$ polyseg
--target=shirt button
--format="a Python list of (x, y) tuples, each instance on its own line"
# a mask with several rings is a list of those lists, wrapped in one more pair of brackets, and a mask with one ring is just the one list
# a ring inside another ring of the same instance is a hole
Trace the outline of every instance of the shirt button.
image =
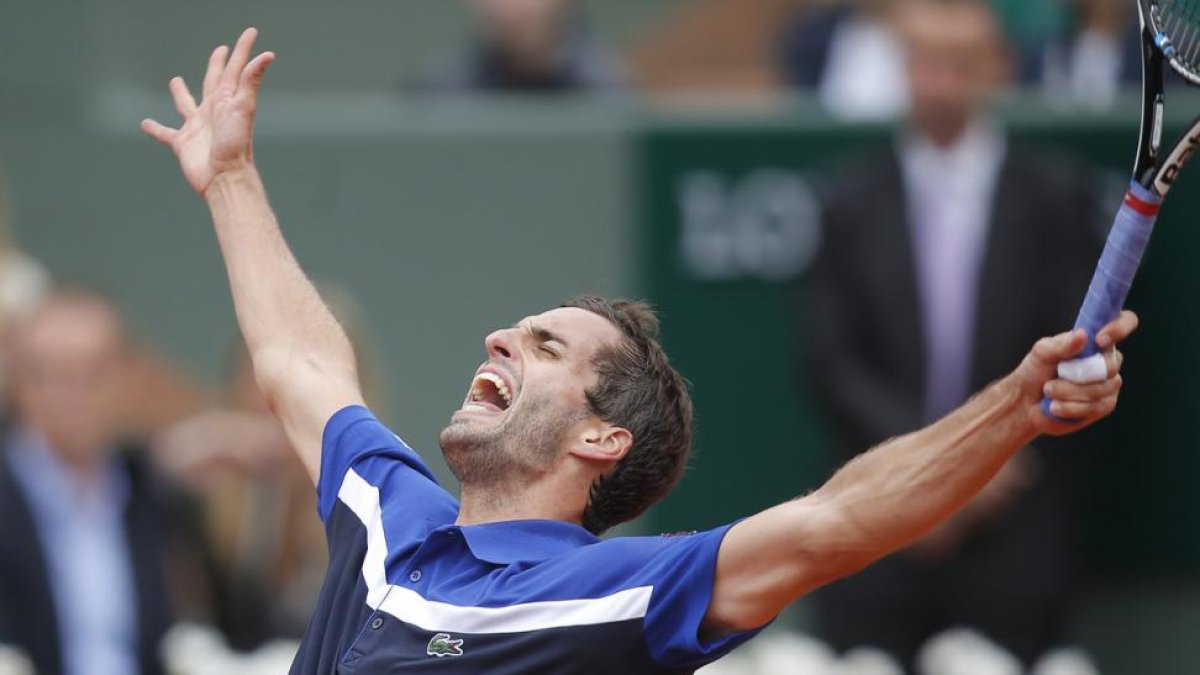
[(416, 583), (420, 581), (422, 577), (422, 572), (419, 570), (415, 570), (410, 573), (409, 578), (412, 583)]
[(382, 626), (384, 622), (381, 617), (377, 617), (370, 623), (372, 630), (378, 630)]

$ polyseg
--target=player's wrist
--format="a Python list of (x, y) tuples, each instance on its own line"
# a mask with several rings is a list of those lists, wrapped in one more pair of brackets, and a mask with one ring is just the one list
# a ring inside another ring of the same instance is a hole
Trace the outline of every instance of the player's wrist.
[(1022, 439), (1021, 446), (1031, 441), (1042, 433), (1039, 425), (1042, 413), (1040, 409), (1041, 393), (1040, 387), (1030, 384), (1026, 375), (1018, 370), (995, 383), (992, 387), (997, 407), (1002, 411), (1001, 417), (1013, 436)]
[(215, 174), (205, 189), (202, 196), (212, 206), (235, 193), (249, 189), (261, 189), (261, 179), (253, 162), (247, 162), (234, 168), (227, 169)]

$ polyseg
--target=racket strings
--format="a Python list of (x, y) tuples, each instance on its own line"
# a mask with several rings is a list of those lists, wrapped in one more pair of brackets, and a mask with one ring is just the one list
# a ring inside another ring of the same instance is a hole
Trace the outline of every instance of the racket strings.
[(1200, 0), (1160, 0), (1152, 5), (1152, 18), (1158, 32), (1159, 46), (1176, 67), (1186, 70), (1194, 76), (1200, 76)]

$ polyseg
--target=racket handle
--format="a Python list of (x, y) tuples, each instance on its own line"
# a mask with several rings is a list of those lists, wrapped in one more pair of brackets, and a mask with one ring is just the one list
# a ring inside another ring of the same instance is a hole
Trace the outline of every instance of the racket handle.
[[(1096, 333), (1119, 315), (1143, 255), (1157, 217), (1162, 197), (1133, 181), (1118, 212), (1074, 326), (1075, 329), (1084, 329), (1087, 334), (1087, 344), (1079, 357), (1058, 364), (1058, 374), (1060, 378), (1079, 383), (1100, 381), (1107, 378), (1106, 364), (1095, 343)], [(1050, 398), (1043, 398), (1042, 410), (1049, 418), (1060, 419), (1050, 413)]]

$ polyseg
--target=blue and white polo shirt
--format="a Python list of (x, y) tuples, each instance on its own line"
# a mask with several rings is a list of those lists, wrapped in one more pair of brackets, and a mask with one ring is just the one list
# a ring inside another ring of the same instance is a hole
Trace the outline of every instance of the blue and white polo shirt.
[(318, 490), (320, 515), (325, 525), (330, 549), (330, 565), (318, 605), (291, 672), (309, 674), (449, 673), (505, 675), (551, 673), (558, 675), (688, 673), (726, 653), (755, 634), (756, 630), (705, 640), (700, 625), (709, 605), (719, 545), (728, 527), (686, 536), (600, 539), (574, 523), (534, 520), (455, 526), (459, 502), (441, 487), (418, 455), (363, 407), (351, 406), (337, 412), (325, 427)]

